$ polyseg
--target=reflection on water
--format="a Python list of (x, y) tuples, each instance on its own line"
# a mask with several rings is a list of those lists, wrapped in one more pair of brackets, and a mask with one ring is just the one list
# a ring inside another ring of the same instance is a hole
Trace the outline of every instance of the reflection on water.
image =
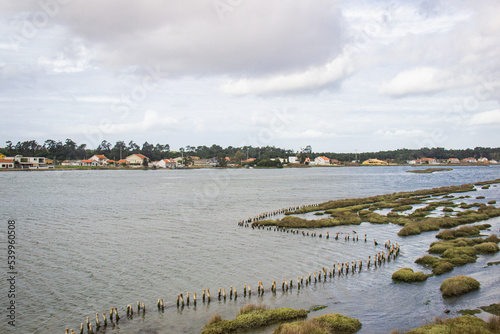
[[(448, 309), (455, 315), (457, 310), (491, 304), (500, 300), (498, 266), (483, 268), (488, 261), (498, 261), (500, 255), (480, 256), (477, 262), (418, 284), (394, 284), (390, 277), (397, 268), (408, 267), (423, 270), (412, 261), (424, 254), (434, 239), (435, 232), (403, 238), (397, 237), (400, 226), (364, 224), (323, 229), (320, 233), (333, 235), (337, 232), (367, 234), (369, 242), (311, 238), (279, 232), (238, 227), (237, 221), (268, 211), (290, 206), (321, 202), (333, 199), (370, 196), (380, 194), (458, 184), (498, 178), (499, 167), (458, 167), (447, 173), (422, 174), (406, 173), (407, 167), (361, 167), (357, 168), (322, 168), (266, 170), (120, 171), (68, 171), (0, 173), (3, 195), (0, 207), (5, 219), (16, 219), (19, 249), (18, 330), (28, 333), (62, 333), (66, 327), (77, 329), (87, 316), (94, 320), (95, 312), (109, 312), (109, 307), (117, 307), (122, 318), (110, 333), (187, 333), (198, 333), (213, 312), (217, 312), (227, 319), (233, 318), (240, 307), (250, 302), (276, 307), (308, 308), (314, 305), (329, 305), (314, 314), (339, 313), (358, 318), (363, 324), (362, 333), (386, 333), (395, 328), (406, 329), (417, 326)], [(385, 248), (383, 243), (389, 240), (402, 244), (401, 257), (378, 268), (333, 278), (304, 288), (274, 295), (267, 291), (261, 298), (255, 295), (258, 281), (262, 281), (268, 290), (273, 280), (293, 279), (339, 262), (364, 260)], [(439, 291), (440, 284), (445, 278), (460, 274), (472, 275), (482, 283), (482, 289), (464, 298), (443, 301)], [(147, 315), (129, 320), (124, 316), (126, 305), (134, 305), (138, 301), (146, 303)], [(177, 293), (197, 292), (198, 304), (178, 309), (175, 305)], [(218, 287), (228, 289), (236, 286), (240, 294), (237, 300), (216, 301)], [(480, 190), (476, 194), (500, 201), (499, 186)], [(210, 288), (212, 296), (211, 304), (201, 304), (201, 290)], [(243, 284), (250, 284), (254, 295), (250, 298), (242, 298)], [(164, 298), (167, 309), (161, 314), (156, 309), (157, 298)], [(492, 219), (492, 231), (499, 232), (500, 219)], [(2, 321), (0, 331), (5, 332), (7, 324)], [(373, 239), (379, 240), (379, 246), (374, 246)], [(272, 329), (261, 329), (262, 334)]]

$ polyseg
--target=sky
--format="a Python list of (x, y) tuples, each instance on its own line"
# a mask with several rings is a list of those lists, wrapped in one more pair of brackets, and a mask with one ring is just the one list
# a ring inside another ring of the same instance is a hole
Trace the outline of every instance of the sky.
[(187, 146), (274, 146), (298, 151), (310, 144), (314, 152), (365, 152), (405, 148), (442, 147), (451, 149), (500, 146), (500, 5), (497, 0), (464, 1), (460, 0), (385, 1), (371, 0), (321, 0), (309, 1), (287, 0), (143, 0), (11, 0), (0, 2), (0, 144), (35, 139), (41, 144), (47, 139), (66, 141), (66, 137), (95, 149), (102, 141), (170, 144), (172, 151)]

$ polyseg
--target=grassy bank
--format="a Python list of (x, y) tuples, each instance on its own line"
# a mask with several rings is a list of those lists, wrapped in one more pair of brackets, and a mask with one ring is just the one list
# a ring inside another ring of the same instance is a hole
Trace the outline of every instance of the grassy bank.
[(240, 314), (233, 320), (224, 320), (217, 316), (212, 316), (211, 320), (203, 330), (201, 334), (213, 334), (233, 332), (233, 331), (249, 329), (264, 326), (283, 321), (306, 317), (308, 313), (308, 311), (302, 309), (296, 310), (290, 308), (268, 309), (264, 309), (261, 307), (247, 307), (246, 309), (240, 310)]

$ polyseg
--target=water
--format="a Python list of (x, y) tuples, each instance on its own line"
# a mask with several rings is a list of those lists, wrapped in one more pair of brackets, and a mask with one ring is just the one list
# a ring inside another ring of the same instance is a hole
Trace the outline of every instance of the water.
[[(248, 303), (263, 303), (271, 307), (309, 308), (314, 305), (329, 305), (326, 309), (310, 314), (339, 313), (358, 318), (364, 324), (361, 333), (386, 333), (395, 328), (406, 329), (418, 326), (449, 309), (452, 317), (461, 309), (487, 305), (500, 301), (499, 266), (484, 267), (488, 261), (499, 261), (500, 255), (480, 256), (477, 262), (419, 284), (394, 284), (390, 277), (397, 268), (408, 267), (423, 269), (412, 262), (426, 252), (436, 233), (404, 238), (397, 237), (400, 226), (366, 224), (324, 229), (320, 233), (333, 235), (337, 232), (368, 234), (370, 242), (350, 242), (329, 240), (239, 227), (237, 221), (269, 210), (336, 199), (366, 196), (488, 180), (500, 177), (500, 167), (455, 167), (453, 171), (428, 174), (405, 173), (410, 167), (385, 167), (327, 168), (252, 170), (158, 170), (0, 172), (2, 225), (2, 259), (6, 256), (7, 219), (15, 219), (17, 236), (16, 327), (18, 333), (63, 333), (66, 327), (77, 329), (88, 315), (93, 322), (96, 312), (109, 314), (110, 307), (117, 307), (122, 317), (117, 327), (108, 326), (107, 333), (199, 333), (213, 312), (217, 312), (227, 319), (233, 318), (240, 307)], [(263, 281), (266, 288), (276, 279), (280, 288), (283, 278), (290, 280), (336, 263), (365, 259), (382, 250), (387, 239), (402, 244), (402, 254), (398, 259), (379, 268), (343, 277), (337, 277), (297, 291), (256, 296), (257, 281)], [(481, 281), (482, 289), (465, 297), (443, 301), (438, 288), (444, 279), (459, 274), (471, 275)], [(199, 305), (178, 310), (174, 304), (178, 293), (197, 292)], [(129, 320), (124, 316), (126, 305), (135, 305), (138, 300), (146, 304), (147, 315)], [(220, 302), (215, 299), (219, 286), (229, 291), (230, 286), (238, 287), (239, 299)], [(500, 186), (473, 193), (500, 201)], [(212, 303), (201, 304), (201, 290), (210, 288)], [(243, 284), (250, 284), (254, 294), (250, 300), (242, 297)], [(156, 300), (162, 297), (168, 306), (164, 313), (156, 311)], [(13, 332), (2, 314), (0, 333)], [(6, 280), (2, 279), (2, 310), (6, 305)], [(491, 219), (492, 231), (499, 232), (500, 219)], [(267, 334), (272, 328), (254, 331)], [(373, 238), (381, 244), (377, 247), (372, 243)], [(8, 269), (2, 261), (4, 276)]]

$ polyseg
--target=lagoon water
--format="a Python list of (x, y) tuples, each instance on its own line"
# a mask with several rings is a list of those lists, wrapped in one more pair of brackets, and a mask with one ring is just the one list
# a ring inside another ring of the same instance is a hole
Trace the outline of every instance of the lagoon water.
[[(405, 238), (397, 237), (400, 226), (364, 224), (323, 229), (333, 235), (337, 232), (368, 234), (369, 242), (348, 242), (306, 237), (290, 234), (239, 227), (237, 221), (268, 211), (290, 206), (317, 203), (333, 199), (369, 196), (394, 192), (468, 183), (500, 178), (500, 167), (454, 167), (453, 171), (428, 174), (406, 173), (410, 167), (393, 166), (389, 167), (366, 167), (248, 170), (154, 170), (0, 172), (2, 228), (1, 239), (2, 277), (6, 276), (6, 233), (8, 219), (15, 219), (17, 236), (16, 329), (8, 325), (5, 316), (7, 284), (4, 277), (1, 284), (2, 308), (1, 333), (64, 333), (65, 328), (73, 328), (77, 332), (87, 316), (94, 322), (96, 312), (109, 314), (110, 307), (117, 307), (121, 318), (118, 326), (107, 326), (106, 333), (199, 333), (210, 316), (216, 312), (226, 319), (234, 318), (240, 307), (250, 302), (276, 307), (309, 308), (315, 305), (328, 305), (325, 309), (311, 313), (310, 317), (328, 313), (339, 313), (360, 319), (363, 325), (361, 333), (387, 333), (396, 328), (404, 330), (424, 324), (447, 309), (451, 310), (450, 316), (456, 316), (458, 310), (500, 302), (500, 266), (485, 267), (487, 262), (500, 260), (500, 255), (480, 256), (477, 262), (418, 284), (394, 284), (391, 279), (392, 273), (403, 266), (426, 271), (414, 263), (415, 259), (425, 254), (436, 233), (432, 232)], [(290, 280), (339, 262), (362, 260), (384, 250), (383, 243), (389, 240), (402, 244), (401, 257), (380, 267), (331, 279), (304, 288), (274, 295), (268, 291), (261, 297), (256, 296), (257, 281), (263, 281), (267, 289), (274, 279), (280, 288), (283, 278)], [(470, 275), (481, 281), (481, 290), (461, 298), (443, 300), (438, 289), (443, 279), (460, 274)], [(178, 293), (197, 292), (199, 305), (177, 309), (175, 302)], [(137, 300), (146, 303), (147, 313), (129, 320), (124, 316), (128, 303), (135, 307)], [(229, 291), (230, 286), (237, 287), (239, 295), (237, 300), (217, 301), (216, 295), (219, 286)], [(480, 194), (500, 202), (500, 186), (472, 193), (472, 202)], [(201, 304), (201, 290), (210, 288), (212, 299), (210, 304)], [(492, 227), (486, 234), (500, 232), (500, 218), (488, 220)], [(251, 284), (253, 297), (242, 298), (243, 284)], [(156, 311), (157, 298), (163, 298), (167, 306), (163, 313)], [(271, 333), (272, 327), (252, 332)], [(375, 247), (373, 238), (381, 244)]]

